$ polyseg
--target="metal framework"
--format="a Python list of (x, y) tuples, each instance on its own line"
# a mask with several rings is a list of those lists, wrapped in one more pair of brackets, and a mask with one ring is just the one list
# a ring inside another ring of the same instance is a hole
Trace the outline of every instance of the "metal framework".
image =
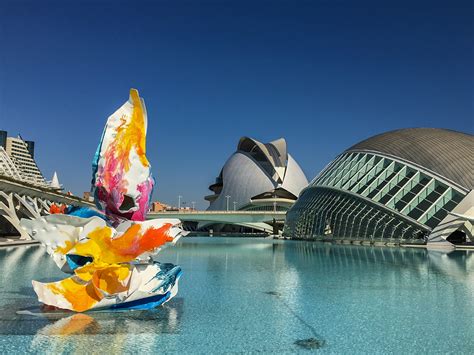
[(52, 203), (57, 203), (78, 206), (93, 206), (90, 202), (71, 196), (54, 191), (45, 189), (37, 186), (26, 184), (20, 181), (16, 181), (8, 177), (0, 176), (0, 215), (16, 229), (20, 235), (20, 239), (31, 239), (25, 231), (20, 227), (20, 218), (28, 218), (33, 219), (48, 214)]
[(301, 194), (297, 202), (288, 212), (284, 235), (304, 239), (337, 239), (424, 243), (426, 237), (435, 226), (465, 197), (468, 192), (431, 172), (393, 157), (371, 152), (353, 152), (342, 153), (321, 172)]
[(52, 205), (52, 201), (47, 200), (36, 197), (33, 198), (27, 195), (21, 195), (11, 192), (7, 193), (3, 191), (0, 191), (0, 215), (4, 217), (20, 234), (20, 239), (31, 239), (25, 231), (20, 227), (20, 218), (29, 218), (33, 219), (49, 213), (50, 206)]

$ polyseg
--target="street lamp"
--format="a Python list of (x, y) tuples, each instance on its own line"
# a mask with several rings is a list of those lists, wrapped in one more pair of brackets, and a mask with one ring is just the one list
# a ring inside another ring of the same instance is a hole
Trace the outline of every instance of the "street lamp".
[(229, 195), (224, 196), (226, 197), (227, 201), (226, 202), (226, 206), (227, 206), (226, 210), (229, 211), (229, 200), (231, 196)]
[(237, 202), (235, 200), (233, 203), (233, 208), (234, 206), (233, 210), (236, 211), (236, 206)]
[(180, 194), (178, 197), (178, 213), (180, 211), (181, 205), (181, 200), (182, 196)]
[(192, 209), (194, 212), (195, 208), (195, 201), (190, 202), (192, 203)]

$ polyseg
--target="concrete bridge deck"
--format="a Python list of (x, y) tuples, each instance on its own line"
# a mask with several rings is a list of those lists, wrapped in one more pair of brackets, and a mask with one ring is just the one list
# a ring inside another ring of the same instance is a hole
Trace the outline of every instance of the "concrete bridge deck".
[(177, 218), (183, 221), (202, 222), (208, 222), (236, 224), (249, 223), (273, 223), (273, 219), (278, 222), (283, 222), (286, 217), (286, 211), (204, 211), (165, 211), (163, 212), (152, 212), (147, 215), (147, 219), (160, 218)]
[[(0, 215), (21, 235), (20, 240), (26, 240), (30, 239), (26, 232), (20, 227), (20, 218), (29, 218), (33, 219), (48, 214), (52, 203), (81, 206), (93, 207), (92, 203), (75, 196), (71, 196), (56, 190), (34, 185), (16, 180), (7, 176), (0, 175)], [(12, 233), (13, 231), (7, 229), (1, 232)], [(6, 226), (0, 226), (0, 230), (11, 227)]]
[(43, 200), (70, 205), (93, 207), (93, 203), (85, 200), (76, 196), (72, 196), (61, 192), (22, 182), (20, 182), (8, 177), (0, 175), (0, 191), (7, 193), (12, 193), (17, 194), (20, 196), (28, 196), (32, 198), (40, 198)]

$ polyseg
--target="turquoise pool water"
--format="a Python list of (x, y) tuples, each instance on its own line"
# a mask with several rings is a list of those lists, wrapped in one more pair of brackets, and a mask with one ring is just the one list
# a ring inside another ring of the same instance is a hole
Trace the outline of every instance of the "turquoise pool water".
[(152, 311), (139, 311), (31, 316), (17, 313), (25, 310), (40, 312), (30, 280), (53, 280), (64, 277), (40, 246), (0, 248), (0, 353), (46, 352), (51, 353), (170, 353), (268, 352), (373, 353), (474, 353), (474, 254), (460, 251), (449, 253), (415, 249), (339, 246), (308, 242), (234, 238), (184, 238), (177, 246), (163, 250), (160, 261), (180, 264), (183, 270), (178, 296), (164, 306)]

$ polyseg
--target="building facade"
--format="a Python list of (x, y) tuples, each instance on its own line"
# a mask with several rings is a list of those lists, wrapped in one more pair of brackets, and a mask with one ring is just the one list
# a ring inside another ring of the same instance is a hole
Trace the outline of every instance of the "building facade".
[[(400, 243), (427, 243), (440, 228), (445, 228), (444, 237), (440, 238), (440, 242), (448, 242), (454, 236), (442, 224), (458, 206), (463, 206), (461, 213), (467, 213), (473, 205), (473, 175), (472, 155), (474, 151), (474, 137), (468, 134), (440, 129), (416, 128), (392, 131), (369, 138), (351, 147), (336, 157), (302, 192), (297, 202), (288, 212), (284, 233), (288, 237), (303, 239), (314, 239), (376, 241)], [(470, 222), (465, 220), (457, 222), (463, 225)]]
[(0, 173), (11, 177), (18, 180), (40, 186), (49, 186), (38, 167), (34, 159), (34, 150), (35, 146), (33, 141), (25, 141), (19, 137), (8, 137), (6, 131), (0, 131)]
[(164, 203), (157, 201), (155, 201), (150, 204), (150, 212), (162, 212), (171, 209), (171, 206), (168, 205)]

